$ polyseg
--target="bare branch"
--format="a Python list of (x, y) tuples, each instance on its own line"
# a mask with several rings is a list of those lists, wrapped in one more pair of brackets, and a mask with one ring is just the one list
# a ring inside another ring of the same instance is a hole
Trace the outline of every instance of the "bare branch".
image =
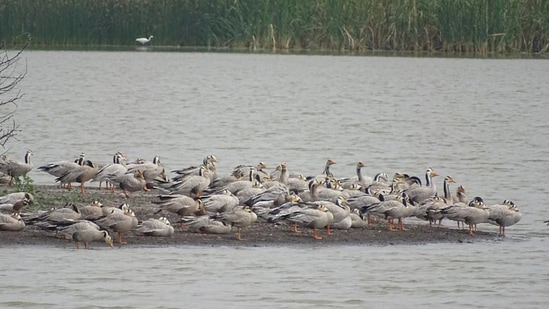
[(8, 51), (4, 50), (0, 55), (0, 146), (5, 147), (6, 143), (12, 138), (15, 138), (16, 134), (21, 131), (14, 118), (16, 112), (18, 108), (17, 101), (23, 97), (23, 94), (19, 91), (12, 95), (12, 93), (27, 74), (27, 67), (26, 62), (23, 71), (18, 66), (23, 52), (30, 42), (30, 36), (29, 36), (22, 48), (19, 49), (15, 55), (9, 55)]

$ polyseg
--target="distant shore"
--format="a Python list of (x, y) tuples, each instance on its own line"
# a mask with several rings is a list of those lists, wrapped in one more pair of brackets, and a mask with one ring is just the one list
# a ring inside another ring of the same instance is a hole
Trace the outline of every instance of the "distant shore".
[[(178, 216), (168, 213), (161, 213), (154, 215), (155, 209), (152, 203), (160, 192), (135, 192), (128, 200), (119, 192), (112, 193), (105, 190), (98, 191), (95, 185), (86, 187), (86, 194), (80, 194), (78, 188), (70, 191), (52, 186), (36, 186), (34, 196), (35, 203), (22, 211), (23, 213), (34, 212), (55, 207), (61, 207), (68, 202), (72, 202), (79, 206), (83, 206), (96, 200), (107, 206), (117, 206), (125, 202), (129, 204), (140, 221), (153, 217), (166, 216), (177, 229), (172, 237), (150, 237), (131, 232), (124, 236), (128, 244), (122, 246), (160, 247), (174, 246), (294, 246), (376, 245), (380, 246), (393, 245), (417, 245), (433, 243), (469, 243), (481, 241), (496, 241), (500, 239), (495, 232), (477, 232), (475, 236), (468, 235), (467, 231), (460, 230), (446, 226), (430, 228), (425, 222), (404, 223), (409, 231), (388, 231), (387, 226), (383, 221), (366, 228), (357, 228), (346, 231), (340, 230), (334, 230), (332, 235), (326, 235), (326, 231), (319, 231), (324, 240), (313, 240), (311, 230), (302, 227), (302, 232), (298, 234), (291, 232), (285, 224), (277, 225), (259, 220), (253, 225), (242, 230), (242, 241), (236, 240), (236, 227), (231, 233), (215, 235), (195, 233), (180, 229), (176, 223)], [(14, 232), (0, 231), (0, 246), (37, 246), (60, 247), (75, 247), (72, 242), (58, 239), (53, 236), (53, 232), (39, 229), (33, 226), (27, 226), (22, 231)], [(91, 248), (105, 248), (104, 244), (98, 242), (90, 244)]]

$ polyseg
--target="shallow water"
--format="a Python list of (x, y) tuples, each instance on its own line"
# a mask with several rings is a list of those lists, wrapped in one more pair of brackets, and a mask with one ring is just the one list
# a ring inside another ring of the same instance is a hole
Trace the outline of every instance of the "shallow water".
[[(352, 176), (357, 160), (366, 162), (365, 174), (404, 172), (421, 176), (429, 165), (465, 186), (470, 197), (481, 195), (489, 205), (509, 198), (517, 203), (523, 215), (522, 221), (506, 230), (507, 239), (493, 243), (447, 244), (416, 246), (360, 247), (271, 248), (195, 247), (135, 248), (82, 250), (36, 247), (0, 249), (3, 266), (0, 283), (0, 307), (127, 307), (131, 308), (236, 307), (308, 308), (312, 307), (357, 308), (397, 305), (406, 307), (541, 308), (549, 301), (544, 288), (549, 284), (547, 228), (541, 221), (549, 219), (542, 202), (548, 193), (544, 182), (549, 139), (545, 102), (549, 94), (549, 61), (529, 60), (331, 56), (205, 53), (26, 51), (28, 74), (21, 86), (24, 95), (15, 118), (23, 131), (8, 145), (10, 158), (22, 157), (27, 148), (34, 150), (34, 166), (78, 157), (81, 152), (96, 163), (109, 163), (114, 152), (121, 150), (131, 158), (151, 158), (158, 153), (169, 170), (198, 164), (208, 153), (217, 155), (220, 175), (228, 174), (235, 165), (266, 162), (271, 168), (286, 160), (290, 170), (310, 175), (320, 173), (327, 158), (337, 161), (331, 171), (338, 177)], [(29, 174), (37, 184), (54, 184), (53, 177), (35, 170)], [(478, 229), (497, 232), (497, 227), (482, 224)], [(435, 179), (440, 191), (441, 177)]]

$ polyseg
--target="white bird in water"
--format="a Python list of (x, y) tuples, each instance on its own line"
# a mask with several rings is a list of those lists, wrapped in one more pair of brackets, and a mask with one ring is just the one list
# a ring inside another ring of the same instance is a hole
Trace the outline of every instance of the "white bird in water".
[(138, 38), (137, 37), (136, 42), (142, 45), (144, 45), (150, 42), (153, 37), (153, 35), (152, 35), (150, 36), (148, 37), (150, 38), (141, 37), (143, 38)]

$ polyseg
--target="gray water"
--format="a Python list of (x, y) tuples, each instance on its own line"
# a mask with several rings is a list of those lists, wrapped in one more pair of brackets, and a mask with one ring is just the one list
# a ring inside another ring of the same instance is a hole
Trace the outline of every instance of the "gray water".
[[(134, 248), (130, 245), (114, 250), (98, 247), (78, 251), (72, 248), (22, 247), (0, 249), (0, 307), (179, 308), (183, 307), (270, 308), (384, 308), (391, 305), (403, 307), (542, 308), (549, 303), (548, 227), (541, 221), (549, 219), (545, 210), (548, 137), (549, 62), (545, 60), (333, 56), (163, 52), (27, 51), (24, 55), (29, 73), (20, 86), (24, 95), (15, 118), (23, 132), (7, 146), (10, 158), (22, 157), (26, 149), (32, 149), (34, 166), (78, 157), (81, 152), (96, 163), (107, 163), (119, 149), (131, 158), (151, 159), (156, 153), (170, 170), (198, 164), (208, 153), (217, 155), (219, 175), (227, 174), (238, 164), (257, 164), (260, 160), (272, 167), (287, 160), (289, 170), (311, 175), (320, 173), (328, 157), (338, 162), (331, 169), (337, 177), (352, 176), (357, 160), (366, 162), (365, 174), (404, 172), (421, 176), (431, 166), (442, 175), (450, 175), (473, 196), (481, 195), (489, 205), (511, 198), (524, 214), (520, 223), (506, 229), (507, 238), (494, 242), (408, 246), (362, 246), (266, 247), (194, 247)], [(37, 184), (54, 184), (53, 177), (35, 170), (29, 174)], [(497, 232), (497, 226), (479, 225), (480, 230)], [(435, 179), (440, 190), (443, 179)]]

